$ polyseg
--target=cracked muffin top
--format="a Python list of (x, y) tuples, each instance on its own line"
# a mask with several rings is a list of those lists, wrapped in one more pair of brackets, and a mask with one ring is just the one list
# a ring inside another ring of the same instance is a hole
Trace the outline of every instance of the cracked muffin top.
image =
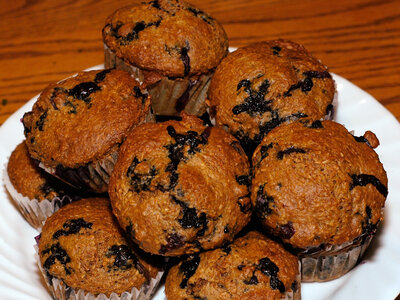
[(217, 125), (225, 127), (230, 132), (252, 151), (259, 144), (266, 133), (280, 124), (293, 121), (302, 118), (309, 118), (313, 120), (321, 119), (330, 114), (335, 91), (334, 82), (327, 68), (316, 58), (309, 54), (303, 46), (288, 40), (273, 40), (251, 44), (238, 49), (227, 56), (217, 68), (210, 84), (207, 103), (209, 107), (210, 116), (215, 119)]
[(159, 270), (137, 252), (125, 237), (123, 232), (112, 213), (109, 200), (105, 198), (86, 198), (63, 207), (47, 219), (42, 231), (39, 242), (39, 253), (40, 261), (50, 280), (53, 276), (62, 280), (66, 285), (75, 289), (81, 289), (96, 295), (102, 292), (108, 296), (113, 292), (120, 294), (135, 287), (139, 289), (152, 278), (156, 277)]
[(11, 154), (7, 167), (7, 171), (10, 181), (17, 192), (30, 199), (36, 199), (40, 201), (47, 199), (51, 199), (64, 196), (69, 189), (60, 182), (57, 181), (36, 165), (30, 156), (26, 145), (24, 141), (18, 145)]
[(138, 245), (147, 252), (168, 256), (174, 256), (214, 248), (230, 241), (250, 221), (251, 207), (249, 196), (250, 172), (248, 160), (236, 139), (220, 128), (204, 126), (201, 120), (193, 116), (182, 114), (182, 121), (169, 121), (162, 123), (147, 123), (135, 128), (123, 144), (109, 184), (109, 193), (114, 212), (121, 225)]
[(344, 126), (329, 120), (324, 121), (304, 122), (300, 121), (280, 126), (268, 133), (254, 153), (253, 158), (254, 174), (253, 176), (251, 198), (257, 214), (269, 232), (298, 249), (315, 248), (324, 245), (340, 245), (362, 236), (373, 236), (383, 216), (382, 212), (388, 191), (387, 187), (388, 183), (386, 173), (373, 148), (378, 146), (379, 142), (374, 134), (368, 130), (363, 136), (357, 137), (348, 132)]
[(139, 5), (120, 8), (109, 17), (103, 30), (103, 41), (118, 56), (130, 64), (145, 70), (158, 72), (161, 76), (178, 77), (206, 73), (216, 67), (223, 57), (228, 53), (228, 40), (225, 32), (221, 25), (213, 18), (204, 12), (183, 1), (173, 0), (156, 0), (148, 2), (144, 2)]
[(165, 291), (168, 299), (254, 299), (299, 299), (300, 296), (285, 298), (285, 294), (300, 292), (300, 286), (299, 263), (297, 257), (285, 250), (282, 245), (267, 238), (260, 233), (253, 231), (237, 239), (231, 244), (218, 249), (191, 256), (170, 269), (166, 280)]
[(27, 146), (32, 157), (47, 166), (54, 168), (60, 165), (64, 167), (75, 168), (100, 159), (114, 150), (125, 138), (133, 127), (144, 121), (150, 110), (150, 99), (137, 81), (128, 72), (108, 69), (84, 72), (54, 84), (50, 84), (41, 94), (33, 106), (32, 111), (25, 113), (23, 119), (24, 131)]

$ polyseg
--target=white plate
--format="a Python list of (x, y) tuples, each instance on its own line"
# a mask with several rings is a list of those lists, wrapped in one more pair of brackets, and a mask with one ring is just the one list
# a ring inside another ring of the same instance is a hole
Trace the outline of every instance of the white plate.
[[(389, 192), (385, 209), (385, 219), (363, 260), (359, 265), (346, 275), (339, 279), (325, 283), (310, 283), (302, 285), (302, 300), (327, 299), (368, 299), (393, 300), (400, 292), (400, 161), (398, 157), (400, 151), (400, 125), (394, 117), (378, 102), (371, 96), (345, 79), (337, 75), (332, 75), (337, 83), (339, 104), (335, 120), (345, 125), (348, 130), (354, 130), (356, 135), (361, 135), (367, 130), (373, 131), (378, 137), (381, 143), (377, 151), (389, 177)], [(18, 211), (7, 193), (3, 184), (0, 184), (0, 299), (7, 300), (35, 299), (40, 300), (51, 299), (41, 280), (34, 257), (34, 238), (38, 233), (23, 218)], [(36, 96), (10, 117), (0, 128), (0, 167), (3, 168), (10, 154), (17, 144), (23, 140), (23, 127), (20, 120), (24, 112), (29, 111), (36, 98)], [(165, 299), (162, 287), (153, 298), (159, 300)], [(1, 183), (3, 174), (1, 169), (0, 178)]]

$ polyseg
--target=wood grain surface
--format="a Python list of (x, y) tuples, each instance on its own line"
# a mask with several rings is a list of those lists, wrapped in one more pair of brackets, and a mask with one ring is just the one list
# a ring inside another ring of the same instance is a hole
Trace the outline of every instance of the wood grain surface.
[[(193, 4), (208, 12), (222, 23), (229, 37), (231, 46), (242, 46), (253, 42), (277, 38), (291, 39), (305, 45), (307, 49), (329, 66), (329, 70), (346, 78), (371, 94), (400, 120), (400, 1), (360, 0), (310, 1), (269, 0), (265, 1), (255, 0), (206, 1), (192, 0)], [(0, 8), (0, 124), (28, 100), (37, 94), (50, 83), (64, 78), (86, 68), (103, 63), (103, 53), (101, 31), (106, 17), (119, 7), (140, 1), (86, 0), (25, 0), (1, 0)]]

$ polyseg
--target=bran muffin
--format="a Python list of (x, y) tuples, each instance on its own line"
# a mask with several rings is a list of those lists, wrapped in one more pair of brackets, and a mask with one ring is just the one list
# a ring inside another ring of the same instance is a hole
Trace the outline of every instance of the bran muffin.
[(377, 147), (379, 142), (374, 134), (368, 130), (362, 137), (355, 137), (341, 125), (332, 121), (324, 121), (304, 122), (300, 121), (279, 126), (268, 133), (254, 153), (253, 158), (254, 170), (251, 197), (256, 213), (268, 232), (281, 239), (284, 243), (289, 244), (302, 259), (302, 281), (325, 281), (339, 277), (352, 268), (363, 254), (376, 232), (378, 226), (383, 217), (383, 209), (387, 193), (387, 175), (373, 148)]
[(291, 41), (282, 39), (255, 43), (238, 49), (227, 56), (217, 68), (210, 84), (207, 103), (211, 118), (215, 119), (216, 125), (223, 127), (239, 139), (246, 151), (250, 154), (261, 141), (265, 134), (275, 127), (283, 123), (290, 122), (303, 118), (318, 120), (332, 115), (335, 87), (334, 82), (327, 68), (317, 59), (307, 52), (303, 46)]
[(30, 112), (26, 113), (23, 118), (24, 131), (27, 145), (31, 157), (40, 162), (40, 166), (50, 173), (56, 176), (77, 188), (90, 190), (99, 193), (106, 192), (110, 173), (117, 158), (119, 146), (134, 127), (146, 121), (152, 120), (150, 109), (150, 99), (147, 93), (131, 75), (124, 71), (107, 69), (84, 72), (55, 84), (51, 84), (43, 91)]
[(182, 114), (182, 121), (168, 121), (161, 123), (149, 123), (136, 127), (121, 147), (121, 152), (110, 180), (109, 193), (114, 213), (122, 226), (139, 246), (145, 251), (166, 256), (177, 256), (217, 247), (226, 242), (232, 241), (234, 237), (250, 220), (251, 210), (249, 195), (250, 173), (248, 160), (236, 139), (220, 128), (204, 126), (198, 117)]
[(117, 221), (112, 213), (109, 199), (103, 198), (86, 198), (63, 207), (47, 219), (40, 236), (38, 247), (39, 265), (53, 294), (56, 299), (88, 299), (89, 295), (96, 296), (103, 294), (111, 299), (149, 299), (161, 276), (160, 269), (153, 263), (149, 257), (142, 255), (136, 251), (134, 245), (127, 240)]
[(174, 266), (170, 269), (166, 279), (165, 290), (168, 299), (234, 299), (238, 300), (251, 299), (300, 299), (300, 266), (297, 257), (284, 249), (282, 245), (269, 239), (258, 232), (253, 231), (237, 239), (231, 244), (221, 248), (194, 255)]
[(153, 110), (158, 115), (177, 115), (181, 110), (191, 114), (200, 115), (205, 112), (205, 99), (210, 79), (216, 67), (224, 56), (228, 53), (228, 41), (225, 31), (216, 20), (206, 13), (183, 1), (173, 0), (157, 0), (120, 8), (109, 16), (103, 29), (103, 39), (105, 47), (105, 67), (128, 70), (144, 83), (152, 97)]
[(37, 229), (41, 229), (44, 221), (57, 210), (62, 206), (67, 204), (75, 200), (79, 199), (78, 193), (47, 173), (36, 165), (29, 155), (25, 142), (24, 140), (14, 149), (10, 156), (4, 175), (4, 182), (7, 190), (16, 203), (20, 212), (29, 223)]

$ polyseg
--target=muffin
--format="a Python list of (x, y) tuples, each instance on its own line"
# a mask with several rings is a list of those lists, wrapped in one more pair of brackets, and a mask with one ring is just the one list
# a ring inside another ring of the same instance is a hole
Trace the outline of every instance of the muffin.
[(14, 149), (10, 156), (4, 175), (4, 182), (7, 190), (16, 203), (19, 210), (24, 217), (31, 225), (37, 229), (41, 229), (44, 221), (57, 210), (62, 206), (80, 198), (75, 190), (74, 191), (63, 183), (52, 177), (36, 165), (30, 157), (24, 140)]
[(178, 115), (180, 111), (200, 116), (205, 112), (205, 99), (210, 80), (215, 68), (228, 52), (228, 41), (225, 31), (216, 20), (206, 13), (183, 1), (173, 0), (157, 0), (124, 7), (119, 9), (109, 16), (103, 29), (103, 39), (105, 47), (105, 67), (128, 70), (146, 85), (152, 97), (152, 105), (156, 115)]
[(261, 141), (265, 134), (278, 125), (304, 118), (315, 120), (331, 117), (335, 92), (334, 82), (327, 68), (317, 59), (307, 52), (303, 46), (291, 41), (282, 39), (255, 43), (238, 49), (227, 56), (217, 68), (210, 84), (207, 103), (211, 118), (215, 120), (216, 125), (223, 127), (239, 139), (246, 151), (250, 154)]
[(379, 142), (374, 134), (368, 130), (362, 137), (353, 136), (341, 125), (332, 121), (296, 122), (279, 126), (268, 133), (253, 155), (254, 173), (252, 184), (251, 199), (256, 213), (268, 232), (292, 247), (293, 251), (300, 256), (302, 263), (302, 281), (325, 281), (339, 277), (351, 269), (361, 257), (372, 239), (383, 217), (383, 209), (387, 193), (387, 175), (373, 148), (377, 147)]
[(53, 175), (58, 177), (76, 188), (102, 193), (107, 191), (109, 177), (115, 163), (120, 145), (132, 129), (137, 125), (153, 119), (150, 110), (150, 98), (147, 93), (131, 75), (124, 71), (107, 69), (79, 73), (78, 75), (48, 86), (42, 93), (33, 106), (32, 110), (23, 116), (24, 131), (29, 152), (32, 158), (40, 162), (40, 166)]
[(297, 257), (284, 249), (282, 245), (267, 238), (258, 232), (253, 231), (237, 239), (231, 245), (194, 255), (174, 266), (170, 269), (166, 279), (165, 290), (168, 299), (235, 299), (239, 300), (250, 299), (300, 299), (300, 266)]
[(168, 256), (175, 256), (197, 252), (203, 249), (211, 249), (233, 240), (234, 236), (249, 222), (251, 211), (249, 195), (250, 173), (248, 160), (236, 139), (222, 129), (204, 126), (198, 117), (182, 114), (182, 121), (168, 121), (161, 123), (149, 123), (136, 127), (121, 147), (121, 152), (110, 179), (109, 192), (113, 210), (121, 226), (142, 249), (150, 253)]
[(56, 299), (94, 299), (97, 295), (101, 299), (149, 299), (161, 276), (160, 269), (153, 263), (149, 257), (142, 255), (135, 250), (135, 246), (128, 241), (112, 213), (109, 200), (105, 198), (86, 198), (63, 207), (45, 221), (39, 241), (38, 247), (39, 265), (53, 294)]

